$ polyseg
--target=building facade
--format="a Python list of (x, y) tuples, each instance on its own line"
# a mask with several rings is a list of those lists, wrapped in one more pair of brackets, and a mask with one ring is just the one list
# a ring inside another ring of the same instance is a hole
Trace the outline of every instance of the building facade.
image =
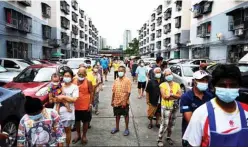
[(77, 0), (45, 1), (35, 1), (27, 0), (25, 1), (0, 1), (1, 21), (0, 28), (1, 28), (0, 37), (1, 46), (0, 57), (17, 58), (27, 58), (48, 59), (53, 58), (52, 54), (56, 52), (60, 52), (64, 54), (63, 58), (82, 57), (86, 54), (96, 54), (98, 47), (98, 32), (94, 25), (91, 24), (86, 30), (85, 25), (90, 23), (90, 19), (84, 15), (84, 11), (80, 9)]
[(123, 50), (125, 50), (129, 47), (129, 43), (132, 41), (131, 30), (125, 30), (123, 36)]

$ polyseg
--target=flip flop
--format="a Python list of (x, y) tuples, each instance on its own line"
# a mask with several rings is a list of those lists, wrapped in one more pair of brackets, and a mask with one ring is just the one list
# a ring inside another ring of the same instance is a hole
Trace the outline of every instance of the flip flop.
[(166, 141), (167, 141), (169, 145), (173, 145), (174, 144), (172, 139), (171, 138), (167, 138)]
[(128, 136), (129, 134), (129, 130), (125, 130), (123, 134), (124, 136)]
[(156, 127), (159, 128), (160, 128), (160, 124), (156, 124)]
[(87, 138), (86, 140), (82, 139), (82, 144), (87, 144), (88, 142)]
[(153, 127), (152, 123), (151, 125), (150, 123), (148, 126), (148, 129), (152, 129)]
[(115, 128), (111, 130), (111, 134), (115, 134), (115, 133), (119, 132), (119, 130)]
[(82, 139), (81, 138), (76, 138), (78, 139), (74, 139), (73, 138), (72, 143), (75, 144), (79, 141)]

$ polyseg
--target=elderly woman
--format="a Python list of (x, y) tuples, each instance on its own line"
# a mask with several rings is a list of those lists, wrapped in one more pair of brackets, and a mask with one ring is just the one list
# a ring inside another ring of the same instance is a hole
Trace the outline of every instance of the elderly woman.
[(63, 94), (58, 96), (55, 98), (50, 97), (50, 101), (55, 102), (60, 102), (65, 101), (69, 103), (69, 106), (72, 111), (70, 112), (68, 112), (65, 106), (61, 106), (59, 110), (60, 118), (61, 118), (61, 122), (65, 130), (66, 134), (66, 145), (69, 146), (71, 141), (71, 127), (74, 123), (75, 119), (75, 110), (74, 103), (77, 99), (79, 97), (79, 93), (78, 86), (73, 84), (72, 81), (73, 75), (73, 71), (70, 69), (68, 69), (64, 71), (63, 80), (64, 83), (62, 85), (62, 92)]
[(163, 146), (162, 138), (167, 130), (167, 142), (171, 145), (173, 145), (173, 142), (171, 138), (170, 138), (175, 124), (176, 118), (176, 114), (178, 110), (178, 105), (176, 101), (177, 100), (181, 97), (181, 89), (179, 84), (173, 81), (173, 76), (171, 71), (169, 68), (165, 69), (164, 74), (166, 82), (163, 82), (160, 86), (160, 90), (162, 99), (161, 106), (161, 123), (158, 136), (158, 146)]

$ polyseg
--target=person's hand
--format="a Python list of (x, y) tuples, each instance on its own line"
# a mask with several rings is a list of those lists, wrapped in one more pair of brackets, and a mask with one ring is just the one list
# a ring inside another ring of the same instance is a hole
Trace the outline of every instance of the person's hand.
[(0, 133), (0, 139), (8, 139), (9, 135), (8, 134)]
[(92, 109), (92, 104), (90, 104), (88, 108), (88, 111), (91, 111)]
[(57, 97), (58, 100), (62, 100), (66, 97), (64, 95), (60, 95), (58, 96)]

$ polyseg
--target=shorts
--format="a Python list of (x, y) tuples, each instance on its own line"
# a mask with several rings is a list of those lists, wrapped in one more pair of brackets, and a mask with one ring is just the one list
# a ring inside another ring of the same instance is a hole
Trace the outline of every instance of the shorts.
[(73, 120), (64, 120), (66, 121), (62, 121), (60, 122), (63, 127), (72, 127), (70, 126), (74, 125), (75, 121)]
[(136, 73), (134, 72), (132, 72), (132, 76), (135, 77), (136, 75)]
[(140, 88), (145, 89), (146, 85), (146, 82), (138, 82), (138, 89), (142, 89)]
[(108, 68), (104, 69), (103, 68), (103, 72), (105, 76), (109, 71)]
[(126, 108), (122, 108), (122, 106), (116, 107), (113, 108), (114, 114), (114, 116), (122, 116), (120, 115), (125, 116), (129, 115), (129, 105), (127, 105)]
[(91, 112), (87, 110), (75, 110), (75, 121), (82, 121), (83, 123), (88, 122), (90, 122), (91, 118)]

